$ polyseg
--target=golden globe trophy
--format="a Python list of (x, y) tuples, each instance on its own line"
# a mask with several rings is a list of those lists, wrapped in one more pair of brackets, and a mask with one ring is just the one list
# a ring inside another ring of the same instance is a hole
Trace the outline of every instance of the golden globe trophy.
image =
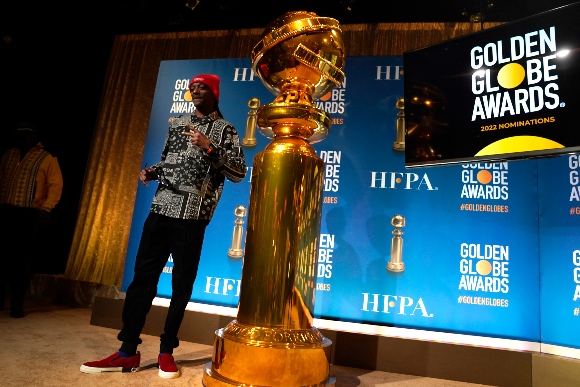
[(324, 165), (310, 144), (323, 140), (328, 135), (331, 117), (312, 102), (343, 82), (345, 56), (341, 30), (336, 20), (304, 11), (285, 13), (268, 25), (252, 52), (253, 69), (268, 89), (277, 96), (273, 102), (257, 109), (258, 126), (262, 134), (273, 140), (254, 158), (247, 226), (241, 290), (237, 318), (215, 333), (212, 361), (204, 367), (203, 384), (207, 386), (335, 386), (336, 379), (329, 375), (330, 340), (326, 338), (312, 325), (316, 282), (316, 267), (320, 232)]
[(243, 205), (239, 205), (234, 209), (234, 214), (236, 217), (235, 224), (232, 237), (232, 241), (231, 246), (228, 251), (228, 256), (232, 258), (242, 258), (244, 254), (244, 249), (242, 248), (243, 238), (243, 226), (244, 222), (242, 218), (246, 215), (246, 209)]
[(242, 146), (256, 146), (255, 129), (257, 122), (257, 110), (260, 105), (260, 101), (257, 97), (252, 97), (248, 102), (248, 106), (250, 109), (248, 113), (248, 117), (246, 121), (246, 130), (244, 138), (242, 140)]
[(395, 214), (391, 220), (391, 225), (395, 228), (392, 232), (393, 238), (392, 236), (391, 247), (390, 260), (387, 265), (386, 270), (393, 272), (403, 272), (405, 269), (404, 263), (402, 260), (403, 240), (402, 237), (403, 233), (401, 229), (405, 226), (405, 217), (399, 214)]
[(398, 110), (396, 124), (396, 137), (393, 143), (392, 149), (398, 151), (405, 151), (405, 125), (404, 102), (404, 98), (398, 98), (395, 105)]

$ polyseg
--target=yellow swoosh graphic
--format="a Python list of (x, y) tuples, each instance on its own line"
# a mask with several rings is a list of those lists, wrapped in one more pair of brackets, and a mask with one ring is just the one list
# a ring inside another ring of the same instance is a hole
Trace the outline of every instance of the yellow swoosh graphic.
[(551, 149), (560, 148), (564, 148), (564, 146), (552, 140), (535, 136), (514, 136), (499, 140), (488, 145), (479, 151), (475, 156), (481, 156), (532, 151)]

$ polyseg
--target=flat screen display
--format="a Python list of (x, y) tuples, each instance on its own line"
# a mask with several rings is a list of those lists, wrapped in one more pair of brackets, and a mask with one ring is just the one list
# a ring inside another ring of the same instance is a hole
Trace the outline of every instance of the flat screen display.
[(405, 167), (413, 167), (460, 163), (542, 157), (580, 151), (580, 1), (532, 16), (438, 44), (404, 53)]

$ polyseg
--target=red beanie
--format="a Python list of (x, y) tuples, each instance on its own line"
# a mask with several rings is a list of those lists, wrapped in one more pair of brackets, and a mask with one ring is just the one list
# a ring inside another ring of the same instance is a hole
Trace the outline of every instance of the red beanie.
[(215, 97), (217, 103), (219, 103), (219, 99), (220, 93), (219, 89), (220, 79), (217, 75), (209, 74), (200, 74), (193, 77), (189, 85), (190, 88), (193, 83), (203, 83), (207, 85), (210, 89)]

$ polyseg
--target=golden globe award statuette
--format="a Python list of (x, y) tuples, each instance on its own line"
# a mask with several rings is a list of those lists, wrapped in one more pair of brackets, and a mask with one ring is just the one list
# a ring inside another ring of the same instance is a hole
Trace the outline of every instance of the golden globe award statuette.
[(397, 112), (396, 131), (396, 138), (393, 144), (393, 150), (405, 151), (405, 129), (404, 106), (404, 98), (399, 98), (396, 102), (396, 108), (400, 110)]
[(205, 365), (203, 379), (204, 386), (335, 386), (336, 379), (329, 375), (329, 359), (332, 342), (313, 326), (313, 316), (324, 175), (324, 163), (310, 145), (327, 137), (331, 121), (330, 115), (315, 107), (314, 101), (342, 83), (345, 54), (342, 33), (336, 20), (304, 11), (288, 12), (270, 23), (252, 52), (253, 71), (276, 97), (273, 102), (260, 107), (257, 112), (259, 130), (273, 141), (254, 157), (247, 225), (245, 251), (237, 319), (215, 333), (212, 361)]
[(246, 215), (246, 209), (243, 205), (239, 205), (234, 209), (234, 214), (236, 217), (235, 224), (232, 237), (232, 243), (230, 248), (228, 251), (228, 256), (232, 258), (239, 258), (243, 257), (244, 253), (242, 246), (243, 232), (243, 226), (244, 222), (242, 218)]
[(402, 254), (403, 240), (401, 237), (403, 233), (400, 229), (405, 226), (405, 218), (401, 215), (395, 214), (391, 221), (391, 225), (395, 228), (392, 232), (393, 235), (391, 245), (391, 254), (389, 263), (387, 265), (387, 270), (394, 272), (401, 272), (405, 270), (404, 264), (402, 261)]
[(248, 106), (250, 109), (248, 113), (248, 116), (246, 124), (246, 130), (244, 138), (242, 140), (242, 146), (256, 146), (255, 130), (257, 121), (257, 110), (260, 105), (260, 101), (257, 97), (252, 97), (248, 102)]

